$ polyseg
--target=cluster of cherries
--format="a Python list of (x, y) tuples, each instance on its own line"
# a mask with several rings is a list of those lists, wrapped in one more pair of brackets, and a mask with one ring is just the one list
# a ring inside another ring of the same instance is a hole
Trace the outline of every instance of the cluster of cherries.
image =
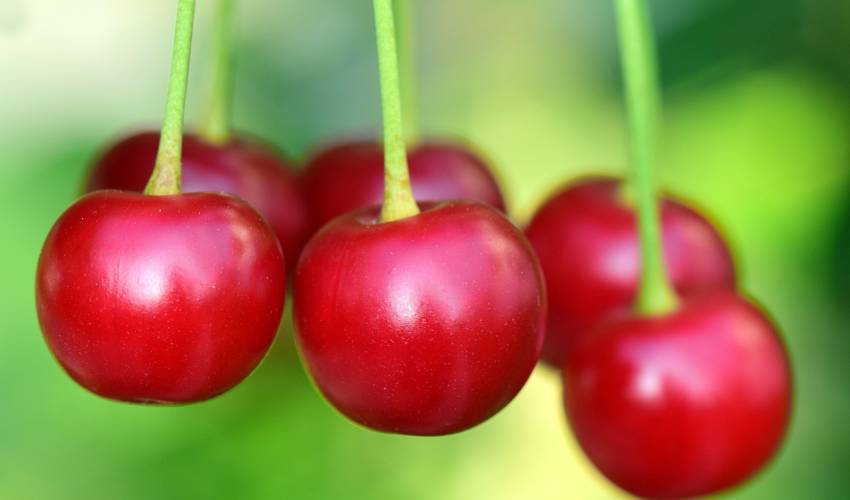
[[(82, 386), (104, 397), (134, 403), (179, 404), (203, 401), (228, 391), (251, 373), (267, 353), (275, 337), (283, 311), (288, 270), (292, 276), (297, 341), (304, 363), (324, 396), (348, 418), (375, 430), (416, 435), (445, 435), (477, 426), (505, 407), (523, 387), (540, 357), (563, 373), (564, 403), (572, 429), (589, 458), (609, 479), (632, 494), (655, 498), (677, 498), (714, 492), (737, 484), (762, 467), (780, 445), (789, 419), (791, 383), (787, 355), (773, 324), (760, 310), (738, 294), (733, 260), (723, 239), (707, 220), (686, 205), (664, 198), (660, 211), (664, 263), (678, 299), (670, 310), (650, 315), (634, 312), (641, 276), (641, 246), (635, 209), (622, 180), (589, 177), (565, 187), (541, 207), (523, 234), (506, 216), (503, 196), (485, 161), (462, 144), (422, 141), (407, 153), (395, 123), (401, 112), (392, 90), (396, 71), (390, 0), (375, 0), (385, 117), (385, 141), (340, 142), (315, 155), (300, 172), (264, 143), (230, 133), (218, 136), (182, 134), (182, 120), (168, 143), (169, 114), (162, 132), (136, 133), (111, 146), (92, 166), (85, 194), (59, 218), (44, 244), (37, 274), (37, 307), (46, 342), (62, 366)], [(191, 34), (192, 0), (180, 0), (174, 68), (187, 73), (188, 47), (180, 53), (181, 21)], [(178, 106), (172, 119), (181, 120), (186, 81), (175, 83), (173, 70), (168, 107)]]

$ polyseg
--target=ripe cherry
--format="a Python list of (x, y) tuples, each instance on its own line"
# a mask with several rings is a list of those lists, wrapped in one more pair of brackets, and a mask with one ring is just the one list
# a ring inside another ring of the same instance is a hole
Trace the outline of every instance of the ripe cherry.
[(339, 411), (360, 424), (382, 431), (421, 435), (434, 435), (458, 432), (483, 422), (511, 401), (525, 383), (538, 359), (543, 334), (544, 306), (542, 277), (531, 249), (520, 232), (502, 214), (480, 203), (451, 202), (425, 205), (419, 215), (380, 224), (375, 207), (343, 216), (324, 227), (304, 249), (294, 282), (296, 335), (303, 359), (320, 390)]
[(731, 292), (721, 292), (684, 302), (676, 312), (656, 317), (626, 316), (611, 320), (590, 334), (580, 337), (571, 350), (563, 372), (565, 409), (576, 438), (593, 463), (610, 480), (633, 495), (649, 498), (688, 498), (718, 492), (740, 483), (761, 468), (775, 453), (785, 433), (790, 413), (791, 381), (785, 349), (774, 327), (759, 309)]
[[(183, 192), (226, 192), (242, 198), (258, 210), (270, 224), (281, 243), (289, 265), (293, 269), (300, 251), (309, 235), (307, 208), (295, 173), (273, 150), (254, 141), (233, 137), (220, 144), (215, 144), (196, 136), (186, 134), (183, 144)], [(116, 189), (141, 192), (148, 181), (155, 161), (159, 140), (159, 132), (142, 132), (125, 138), (110, 147), (93, 166), (86, 189), (90, 191), (102, 189)]]
[(265, 220), (247, 204), (226, 194), (182, 194), (180, 189), (183, 116), (190, 59), (194, 0), (179, 0), (170, 83), (160, 144), (144, 194), (101, 190), (78, 199), (56, 222), (43, 246), (36, 277), (36, 306), (44, 338), (55, 357), (73, 379), (96, 394), (117, 400), (139, 403), (179, 404), (206, 400), (227, 391), (248, 376), (265, 355), (274, 339), (284, 306), (285, 264), (280, 244)]
[[(317, 153), (304, 169), (303, 178), (305, 194), (309, 201), (314, 227), (319, 228), (334, 218), (344, 213), (382, 203), (384, 187), (384, 158), (383, 147), (379, 142), (363, 140), (336, 144)], [(434, 201), (463, 199), (484, 202), (504, 212), (505, 204), (497, 182), (484, 161), (461, 145), (444, 142), (425, 142), (411, 149), (408, 158), (412, 188), (417, 201)]]
[(283, 255), (271, 229), (258, 213), (234, 197), (209, 193), (153, 196), (115, 191), (101, 191), (87, 195), (70, 207), (54, 225), (42, 250), (37, 273), (37, 309), (44, 336), (53, 354), (72, 378), (91, 391), (107, 398), (136, 403), (185, 403), (206, 400), (227, 391), (249, 375), (266, 354), (276, 334), (284, 305), (285, 269)]
[(501, 213), (483, 203), (464, 201), (426, 203), (421, 211), (413, 196), (407, 165), (398, 82), (392, 0), (374, 0), (384, 120), (385, 152), (383, 207), (369, 208), (337, 217), (317, 233), (304, 249), (294, 279), (296, 338), (304, 362), (319, 389), (334, 406), (351, 419), (375, 430), (416, 435), (440, 435), (462, 431), (485, 421), (510, 402), (530, 376), (541, 349), (545, 311), (542, 275), (532, 249), (519, 230)]
[[(622, 197), (621, 182), (611, 178), (594, 177), (582, 180), (560, 191), (541, 207), (526, 230), (526, 234), (537, 253), (546, 279), (549, 313), (542, 359), (558, 367), (577, 338), (608, 316), (628, 310), (635, 302), (640, 277), (641, 255), (635, 211)], [(735, 290), (735, 273), (732, 257), (722, 238), (707, 220), (688, 207), (667, 198), (661, 206), (661, 226), (665, 261), (669, 277), (676, 291), (684, 298), (699, 296), (720, 289)]]

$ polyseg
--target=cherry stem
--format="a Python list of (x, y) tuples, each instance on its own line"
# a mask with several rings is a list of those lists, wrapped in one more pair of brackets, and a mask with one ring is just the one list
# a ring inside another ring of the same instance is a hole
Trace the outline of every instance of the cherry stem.
[(676, 309), (678, 298), (670, 283), (665, 269), (658, 202), (653, 177), (653, 166), (658, 127), (660, 102), (656, 69), (656, 56), (650, 15), (647, 0), (616, 0), (620, 46), (630, 133), (630, 145), (634, 188), (636, 199), (641, 251), (641, 280), (636, 303), (637, 312), (646, 315), (661, 315)]
[(399, 48), (400, 84), (403, 103), (405, 132), (408, 144), (413, 144), (418, 137), (417, 122), (416, 72), (415, 43), (415, 28), (413, 0), (395, 0), (395, 14), (397, 38)]
[(373, 0), (375, 19), (383, 118), (385, 158), (384, 165), (384, 200), (381, 215), (381, 222), (390, 222), (419, 214), (419, 209), (414, 198), (411, 187), (407, 160), (402, 111), (394, 18), (392, 0)]
[(232, 120), (234, 65), (233, 22), (234, 12), (234, 0), (218, 0), (217, 4), (214, 34), (214, 62), (212, 88), (205, 127), (202, 131), (202, 135), (205, 140), (214, 144), (225, 144), (231, 137)]
[(159, 147), (153, 172), (144, 191), (147, 195), (171, 195), (181, 193), (181, 165), (184, 111), (186, 98), (195, 5), (195, 0), (178, 0), (178, 5), (172, 57), (171, 72), (168, 90), (165, 115), (161, 131)]

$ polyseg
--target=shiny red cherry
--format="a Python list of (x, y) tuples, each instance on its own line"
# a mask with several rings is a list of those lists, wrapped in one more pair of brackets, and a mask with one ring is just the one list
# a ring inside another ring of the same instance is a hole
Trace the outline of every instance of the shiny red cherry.
[(594, 464), (609, 480), (632, 494), (647, 498), (689, 498), (718, 492), (742, 482), (758, 471), (776, 452), (787, 430), (791, 399), (791, 375), (786, 350), (773, 325), (760, 310), (730, 291), (687, 301), (674, 313), (658, 317), (625, 316), (611, 321), (577, 340), (564, 366), (564, 403), (575, 437)]
[(302, 357), (318, 388), (339, 411), (360, 424), (380, 431), (418, 435), (440, 435), (462, 431), (483, 422), (507, 405), (524, 385), (538, 358), (543, 334), (545, 307), (542, 278), (535, 255), (520, 231), (499, 212), (478, 202), (448, 202), (422, 205), (422, 214), (392, 222), (379, 224), (377, 207), (339, 217), (320, 231), (304, 249), (294, 282), (296, 336)]
[[(265, 146), (242, 138), (235, 138), (222, 145), (213, 144), (192, 135), (184, 135), (182, 186), (184, 192), (226, 192), (242, 198), (258, 210), (267, 220), (279, 239), (292, 271), (299, 253), (309, 235), (307, 208), (296, 177), (291, 168), (276, 153)], [(86, 187), (88, 191), (103, 189), (116, 189), (141, 192), (144, 188), (154, 166), (159, 142), (159, 132), (144, 132), (127, 137), (110, 147), (94, 164)]]
[(36, 302), (42, 331), (52, 353), (71, 377), (84, 387), (106, 398), (137, 403), (187, 403), (209, 399), (230, 389), (249, 375), (266, 354), (275, 336), (284, 305), (285, 283), (285, 260), (273, 231), (258, 213), (235, 197), (213, 194), (186, 194), (171, 196), (152, 196), (116, 191), (100, 191), (85, 196), (70, 207), (57, 221), (44, 243), (37, 271)]
[[(351, 211), (382, 203), (384, 191), (384, 150), (380, 143), (373, 141), (358, 141), (338, 144), (321, 151), (309, 162), (303, 174), (304, 189), (309, 202), (315, 228), (319, 228), (337, 216)], [(418, 201), (468, 200), (484, 202), (504, 212), (505, 204), (497, 182), (484, 161), (466, 148), (456, 144), (428, 142), (411, 148), (408, 154), (409, 170), (414, 196)]]
[[(596, 177), (582, 180), (560, 191), (540, 208), (525, 232), (540, 259), (547, 286), (549, 314), (542, 359), (558, 367), (576, 338), (609, 315), (632, 308), (638, 288), (640, 264), (640, 248), (634, 209), (623, 200), (620, 180)], [(736, 282), (733, 260), (723, 239), (707, 220), (686, 206), (665, 198), (661, 207), (662, 234), (667, 272), (676, 291), (685, 298), (697, 296), (720, 289), (734, 290)]]

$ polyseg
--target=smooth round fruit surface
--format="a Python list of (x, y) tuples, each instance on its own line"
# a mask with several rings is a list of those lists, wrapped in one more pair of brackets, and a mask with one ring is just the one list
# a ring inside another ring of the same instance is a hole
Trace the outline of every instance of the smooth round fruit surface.
[[(314, 227), (318, 229), (337, 216), (362, 208), (382, 204), (384, 191), (384, 151), (381, 142), (363, 140), (338, 144), (321, 151), (308, 163), (303, 175), (304, 189), (310, 204)], [(483, 160), (462, 146), (448, 143), (426, 142), (410, 148), (408, 155), (409, 170), (414, 197), (419, 201), (467, 200), (483, 202), (504, 212), (505, 205), (500, 189), (493, 175)]]
[[(640, 275), (640, 246), (634, 209), (623, 200), (620, 180), (596, 177), (581, 180), (560, 191), (538, 210), (525, 232), (540, 259), (547, 286), (549, 313), (542, 359), (555, 366), (560, 366), (575, 340), (608, 316), (626, 311), (632, 307), (636, 297)], [(677, 293), (687, 299), (720, 290), (734, 290), (736, 283), (733, 259), (723, 239), (707, 220), (691, 209), (672, 200), (664, 199), (661, 205), (661, 226), (665, 259), (668, 275)]]
[(574, 434), (591, 461), (608, 479), (632, 494), (648, 498), (689, 498), (717, 492), (740, 483), (758, 471), (777, 451), (787, 430), (791, 401), (791, 375), (786, 350), (770, 320), (761, 311), (735, 294), (723, 292), (684, 303), (676, 313), (660, 317), (638, 317), (631, 315), (617, 319), (580, 338), (569, 355), (563, 371), (565, 408)]
[[(182, 192), (224, 192), (240, 197), (259, 211), (268, 221), (280, 241), (292, 271), (301, 249), (309, 236), (309, 221), (306, 204), (296, 175), (277, 153), (265, 146), (243, 138), (235, 138), (222, 145), (212, 144), (188, 133), (184, 138), (183, 149)], [(88, 192), (103, 189), (115, 189), (140, 192), (144, 189), (155, 163), (159, 140), (159, 132), (144, 132), (127, 137), (110, 147), (93, 166), (86, 188)]]
[(275, 336), (284, 306), (285, 284), (285, 262), (278, 242), (267, 222), (247, 204), (231, 196), (204, 193), (169, 196), (150, 196), (118, 191), (100, 191), (82, 197), (57, 220), (43, 247), (37, 271), (36, 301), (39, 320), (47, 344), (63, 368), (82, 386), (106, 398), (137, 403), (187, 403), (209, 399), (230, 389), (248, 376), (264, 357)]
[(422, 205), (421, 214), (389, 223), (378, 223), (378, 207), (341, 216), (322, 229), (304, 249), (294, 282), (296, 336), (302, 357), (318, 388), (339, 411), (358, 423), (380, 431), (418, 435), (440, 435), (462, 431), (483, 422), (507, 405), (524, 385), (537, 361), (542, 342), (545, 313), (545, 294), (537, 260), (522, 233), (499, 212), (478, 202), (448, 202)]

